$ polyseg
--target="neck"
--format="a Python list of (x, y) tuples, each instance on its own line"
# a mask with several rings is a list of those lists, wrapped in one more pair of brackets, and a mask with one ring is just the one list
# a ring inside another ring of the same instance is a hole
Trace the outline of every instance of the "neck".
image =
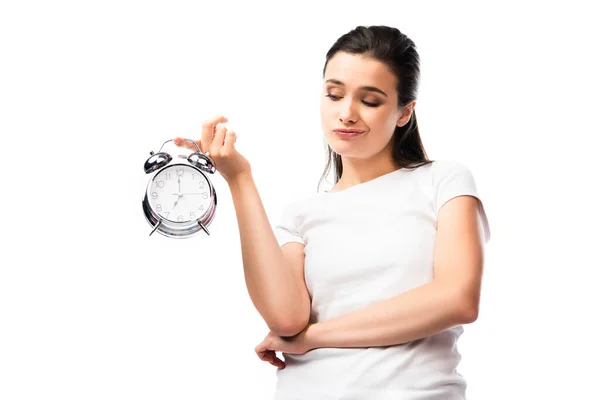
[(400, 167), (389, 154), (382, 154), (378, 156), (366, 159), (351, 158), (342, 156), (342, 162), (343, 166), (341, 178), (335, 186), (335, 190), (342, 190), (351, 186), (369, 181), (383, 175), (390, 173), (399, 169)]

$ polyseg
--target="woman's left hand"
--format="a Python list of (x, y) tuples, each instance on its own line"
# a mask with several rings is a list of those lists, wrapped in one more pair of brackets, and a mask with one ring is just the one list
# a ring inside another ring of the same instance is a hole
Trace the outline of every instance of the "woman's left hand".
[(307, 327), (303, 331), (292, 337), (282, 337), (272, 332), (270, 332), (260, 344), (256, 346), (255, 351), (259, 358), (263, 361), (269, 362), (280, 369), (286, 368), (283, 360), (279, 359), (276, 355), (277, 351), (290, 354), (300, 355), (312, 350), (311, 346), (306, 339), (306, 334)]

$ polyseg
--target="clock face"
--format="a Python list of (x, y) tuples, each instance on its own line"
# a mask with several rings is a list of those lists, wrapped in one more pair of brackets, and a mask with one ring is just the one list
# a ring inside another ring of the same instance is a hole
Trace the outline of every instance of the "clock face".
[(210, 189), (209, 184), (205, 176), (193, 168), (184, 164), (176, 164), (163, 169), (153, 178), (147, 191), (148, 198), (150, 207), (163, 218), (175, 222), (186, 222), (200, 218), (210, 207), (212, 200), (210, 196)]

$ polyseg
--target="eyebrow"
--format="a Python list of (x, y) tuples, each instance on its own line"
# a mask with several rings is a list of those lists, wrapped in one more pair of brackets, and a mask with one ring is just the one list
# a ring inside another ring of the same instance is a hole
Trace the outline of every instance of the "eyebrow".
[[(380, 89), (376, 87), (372, 86), (363, 86), (359, 88), (359, 90), (363, 90), (375, 92), (379, 93), (385, 96), (386, 97), (388, 97), (386, 93)], [(329, 79), (325, 82), (328, 83), (328, 82), (341, 86), (345, 86), (344, 83), (336, 79)]]

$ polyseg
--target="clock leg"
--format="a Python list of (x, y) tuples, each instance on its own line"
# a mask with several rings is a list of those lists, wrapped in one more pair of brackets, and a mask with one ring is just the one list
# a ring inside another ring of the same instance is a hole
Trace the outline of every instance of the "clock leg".
[(207, 235), (211, 235), (210, 234), (204, 225), (199, 221), (198, 222), (198, 223), (201, 227), (207, 234)]
[(156, 225), (155, 225), (153, 229), (150, 233), (149, 236), (153, 234), (151, 233), (154, 233), (160, 224), (160, 221), (158, 221)]

